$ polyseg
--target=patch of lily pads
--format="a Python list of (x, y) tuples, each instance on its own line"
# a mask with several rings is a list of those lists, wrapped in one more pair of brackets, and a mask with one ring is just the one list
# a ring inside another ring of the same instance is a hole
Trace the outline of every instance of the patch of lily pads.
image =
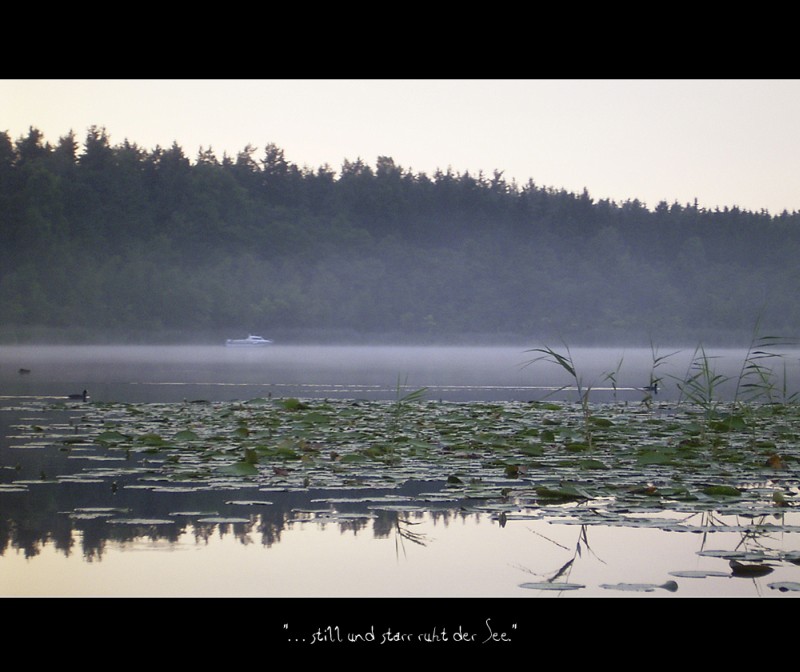
[[(800, 502), (798, 486), (800, 406), (792, 404), (742, 406), (719, 404), (713, 415), (689, 405), (596, 404), (588, 416), (581, 404), (544, 402), (435, 402), (416, 397), (395, 402), (332, 400), (259, 399), (248, 402), (149, 404), (97, 403), (84, 405), (70, 423), (36, 424), (16, 428), (26, 446), (56, 445), (87, 464), (69, 479), (130, 477), (126, 487), (141, 487), (166, 492), (194, 488), (227, 491), (255, 487), (262, 492), (324, 488), (353, 491), (398, 489), (411, 480), (432, 482), (429, 493), (368, 498), (372, 505), (432, 507), (447, 504), (511, 518), (535, 513), (575, 524), (595, 523), (687, 531), (720, 531), (687, 527), (671, 518), (646, 517), (653, 512), (678, 512), (688, 515), (708, 511), (745, 517), (790, 515)], [(2, 491), (29, 487), (31, 482), (18, 481)], [(786, 531), (789, 520), (775, 520), (774, 527)], [(115, 468), (104, 472), (98, 465), (112, 462)], [(236, 502), (253, 506), (263, 502)], [(751, 527), (746, 521), (737, 530)]]

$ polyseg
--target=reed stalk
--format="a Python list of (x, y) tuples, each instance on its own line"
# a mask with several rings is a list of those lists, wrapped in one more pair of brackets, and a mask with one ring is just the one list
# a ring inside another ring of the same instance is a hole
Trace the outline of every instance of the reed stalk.
[[(525, 351), (527, 352), (540, 353), (540, 356), (526, 362), (522, 366), (529, 366), (541, 361), (547, 361), (560, 367), (568, 373), (573, 379), (577, 392), (582, 414), (584, 427), (584, 433), (589, 449), (593, 448), (593, 435), (591, 417), (590, 398), (591, 385), (584, 387), (582, 377), (578, 374), (570, 349), (565, 343), (564, 347), (567, 354), (562, 354), (549, 347), (536, 348)], [(560, 390), (567, 389), (568, 386), (563, 386)]]

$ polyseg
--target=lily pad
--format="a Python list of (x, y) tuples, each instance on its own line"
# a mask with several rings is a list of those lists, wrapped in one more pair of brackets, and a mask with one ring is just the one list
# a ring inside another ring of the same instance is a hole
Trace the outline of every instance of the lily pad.
[(727, 485), (712, 485), (714, 486), (709, 486), (703, 489), (703, 493), (707, 495), (716, 497), (720, 496), (725, 497), (736, 497), (742, 494), (738, 488)]
[(604, 463), (598, 460), (594, 459), (587, 459), (579, 461), (579, 466), (581, 469), (594, 470), (607, 470), (608, 466)]
[(271, 506), (274, 502), (263, 500), (231, 500), (224, 503), (231, 505), (254, 506)]
[(764, 576), (774, 572), (773, 568), (762, 564), (747, 564), (741, 563), (735, 560), (730, 560), (729, 564), (731, 568), (733, 576), (753, 578)]
[(674, 454), (659, 452), (655, 452), (647, 452), (640, 455), (637, 459), (638, 463), (642, 465), (670, 465), (675, 464)]
[(664, 584), (623, 583), (613, 584), (601, 584), (601, 588), (609, 590), (613, 590), (633, 592), (653, 592), (658, 589), (662, 589), (671, 592), (676, 592), (678, 589), (678, 584), (673, 581), (669, 581)]
[(545, 499), (564, 500), (568, 501), (590, 499), (589, 495), (581, 489), (573, 486), (562, 486), (558, 488), (552, 488), (545, 486), (540, 486), (535, 489), (537, 495), (541, 498)]
[(281, 402), (284, 408), (291, 411), (308, 409), (310, 404), (303, 402), (296, 398), (287, 398)]
[(534, 590), (560, 591), (569, 590), (577, 590), (584, 589), (586, 585), (570, 583), (544, 582), (528, 582), (519, 584), (519, 588)]
[(612, 585), (606, 584), (601, 584), (600, 587), (604, 589), (634, 592), (655, 592), (656, 586), (652, 584), (629, 584), (621, 583)]
[(800, 592), (800, 582), (777, 582), (768, 584), (771, 589), (777, 590), (781, 592)]
[(183, 430), (176, 433), (172, 438), (176, 441), (195, 441), (199, 439), (199, 436), (194, 432), (190, 430)]
[(100, 443), (110, 445), (117, 445), (126, 441), (130, 441), (130, 437), (117, 431), (105, 431), (96, 436), (94, 440)]

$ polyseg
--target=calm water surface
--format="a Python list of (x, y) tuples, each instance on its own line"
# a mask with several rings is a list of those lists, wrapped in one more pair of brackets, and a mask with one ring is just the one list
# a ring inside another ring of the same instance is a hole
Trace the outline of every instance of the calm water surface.
[[(43, 420), (27, 404), (88, 390), (93, 402), (177, 402), (200, 399), (214, 401), (291, 396), (311, 398), (396, 399), (399, 381), (405, 390), (427, 387), (428, 398), (455, 401), (524, 401), (552, 396), (571, 399), (575, 391), (557, 389), (572, 382), (559, 368), (544, 363), (523, 367), (534, 355), (521, 348), (319, 347), (274, 346), (255, 350), (197, 347), (0, 347), (0, 535), (0, 595), (289, 596), (573, 597), (588, 596), (794, 596), (769, 586), (800, 581), (800, 536), (794, 510), (781, 515), (782, 532), (770, 533), (770, 522), (671, 514), (683, 524), (670, 533), (647, 526), (572, 525), (538, 511), (523, 511), (506, 519), (457, 506), (435, 505), (427, 512), (404, 510), (401, 494), (388, 506), (384, 492), (196, 492), (137, 489), (135, 482), (119, 483), (112, 493), (107, 481), (55, 482), (37, 476), (46, 471), (67, 474), (77, 466), (58, 447), (21, 444), (18, 428)], [(641, 402), (654, 362), (650, 350), (577, 349), (572, 352), (585, 384), (594, 386), (593, 399)], [(788, 559), (764, 577), (733, 577), (724, 553), (765, 548)], [(657, 372), (664, 380), (658, 398), (677, 399), (677, 390), (670, 376), (685, 377), (693, 352), (684, 350), (660, 366)], [(736, 377), (741, 367), (743, 353), (727, 350), (710, 353), (719, 372)], [(797, 353), (788, 353), (786, 374), (789, 381), (797, 381)], [(441, 492), (443, 483), (409, 483), (414, 492)], [(541, 583), (580, 585), (574, 590), (542, 590)], [(68, 402), (72, 413), (80, 414), (80, 402)], [(13, 488), (18, 479), (28, 481), (24, 491)], [(731, 394), (730, 384), (719, 393)]]
[[(341, 398), (395, 399), (399, 382), (405, 389), (428, 387), (428, 398), (458, 401), (485, 400), (525, 401), (551, 396), (570, 399), (575, 392), (555, 392), (560, 387), (573, 385), (573, 380), (560, 367), (544, 362), (525, 366), (539, 354), (519, 347), (309, 346), (273, 346), (252, 349), (217, 346), (63, 346), (0, 346), (0, 380), (3, 395), (70, 395), (87, 388), (95, 401), (165, 402), (199, 398), (215, 401), (247, 399), (265, 395)], [(593, 389), (592, 400), (642, 400), (641, 387), (648, 385), (652, 372), (662, 380), (658, 398), (665, 400), (678, 397), (675, 379), (685, 380), (694, 353), (691, 349), (663, 348), (655, 354), (664, 360), (653, 370), (653, 354), (649, 349), (576, 348), (571, 351), (583, 385)], [(720, 349), (707, 351), (717, 374), (735, 379), (739, 375), (745, 353), (741, 350)], [(800, 351), (788, 351), (777, 365), (780, 382), (786, 377), (789, 386), (800, 384)], [(732, 395), (734, 382), (719, 386), (720, 396)], [(19, 374), (20, 368), (31, 373)]]

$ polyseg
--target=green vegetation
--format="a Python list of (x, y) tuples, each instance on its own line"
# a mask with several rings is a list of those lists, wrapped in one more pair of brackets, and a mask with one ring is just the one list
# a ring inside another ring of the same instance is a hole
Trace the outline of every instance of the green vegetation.
[(287, 339), (323, 332), (344, 340), (390, 334), (430, 341), (473, 337), (567, 339), (571, 342), (642, 340), (655, 333), (661, 342), (706, 341), (709, 334), (729, 334), (743, 341), (750, 317), (767, 304), (763, 326), (773, 333), (797, 333), (800, 326), (800, 276), (795, 269), (800, 250), (800, 214), (700, 209), (697, 204), (659, 203), (652, 210), (636, 200), (619, 203), (529, 183), (507, 182), (499, 170), (490, 175), (436, 171), (435, 175), (415, 174), (380, 156), (374, 166), (345, 159), (340, 169), (297, 167), (272, 143), (259, 156), (251, 145), (232, 158), (202, 148), (192, 162), (178, 145), (146, 151), (128, 140), (114, 146), (103, 129), (91, 128), (81, 145), (72, 133), (51, 144), (33, 127), (25, 138), (0, 134), (0, 336), (4, 341), (57, 334), (75, 339), (160, 337), (170, 333), (208, 335), (268, 331), (271, 336)]
[[(591, 385), (584, 386), (583, 380), (577, 371), (569, 347), (565, 345), (566, 354), (562, 354), (549, 347), (537, 348), (528, 351), (541, 353), (541, 355), (526, 363), (525, 366), (529, 366), (541, 361), (547, 361), (560, 367), (568, 373), (574, 382), (580, 404), (584, 422), (584, 434), (588, 449), (592, 449), (592, 429), (593, 419), (591, 413), (590, 397)], [(606, 378), (615, 379), (615, 374), (606, 374)]]
[(712, 359), (701, 345), (697, 347), (693, 355), (689, 370), (684, 380), (677, 379), (677, 385), (682, 397), (703, 411), (706, 421), (710, 421), (715, 415), (720, 402), (716, 393), (719, 387), (729, 379), (724, 376), (716, 373), (713, 367)]
[(783, 379), (780, 386), (774, 368), (767, 365), (782, 358), (784, 354), (775, 348), (796, 347), (796, 342), (781, 336), (767, 336), (759, 335), (757, 323), (738, 378), (735, 399), (741, 401), (745, 404), (756, 400), (769, 403), (781, 402), (786, 403), (795, 400), (797, 393), (789, 394), (787, 388), (787, 382), (785, 372), (785, 362)]
[[(747, 423), (712, 422), (698, 427), (698, 407), (686, 404), (590, 404), (593, 441), (587, 448), (585, 404), (541, 402), (463, 403), (425, 401), (416, 395), (401, 406), (389, 401), (309, 400), (299, 403), (261, 399), (244, 402), (193, 404), (142, 404), (92, 403), (81, 406), (74, 432), (65, 433), (63, 423), (20, 429), (20, 438), (42, 446), (55, 444), (84, 459), (85, 470), (72, 479), (117, 479), (127, 474), (154, 492), (182, 487), (227, 490), (240, 484), (285, 490), (361, 488), (400, 489), (410, 480), (431, 481), (430, 492), (405, 498), (422, 510), (448, 503), (510, 517), (532, 507), (553, 517), (578, 517), (585, 523), (626, 524), (628, 514), (656, 510), (691, 513), (711, 511), (739, 515), (764, 515), (797, 505), (798, 432), (800, 405), (751, 405)], [(30, 410), (53, 411), (58, 406), (30, 404)], [(717, 407), (726, 415), (736, 408), (732, 401)], [(125, 458), (111, 471), (105, 458)], [(102, 459), (97, 467), (89, 458), (95, 453)], [(578, 510), (568, 503), (588, 504)]]

